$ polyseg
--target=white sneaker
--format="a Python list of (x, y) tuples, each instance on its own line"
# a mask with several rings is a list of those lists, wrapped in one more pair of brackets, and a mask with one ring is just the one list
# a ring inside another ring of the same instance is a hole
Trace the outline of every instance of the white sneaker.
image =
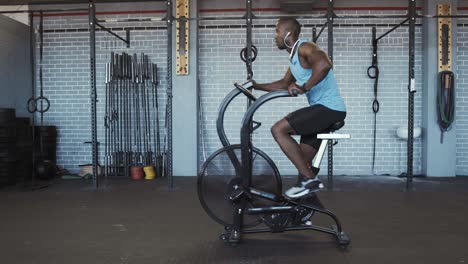
[(285, 192), (285, 196), (292, 199), (295, 198), (299, 198), (311, 193), (319, 191), (324, 188), (324, 186), (322, 182), (317, 178), (312, 178), (314, 179), (304, 177), (304, 176), (299, 175), (298, 180), (294, 186), (289, 189)]

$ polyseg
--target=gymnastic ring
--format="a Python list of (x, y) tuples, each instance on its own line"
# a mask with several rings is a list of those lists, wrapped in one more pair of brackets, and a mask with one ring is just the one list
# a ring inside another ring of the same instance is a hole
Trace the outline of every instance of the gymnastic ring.
[[(247, 47), (245, 47), (241, 50), (240, 55), (240, 57), (243, 62), (247, 62)], [(252, 63), (256, 59), (258, 51), (256, 47), (257, 46), (251, 45), (252, 53)]]
[[(36, 111), (40, 113), (44, 113), (48, 111), (50, 107), (50, 102), (46, 97), (42, 96), (41, 96), (35, 99), (36, 108)], [(44, 102), (45, 100), (46, 104), (45, 110), (42, 104), (43, 100)], [(41, 109), (40, 109), (36, 106), (41, 105)], [(40, 102), (41, 104), (38, 103)]]
[(109, 125), (111, 121), (108, 114), (106, 114), (104, 118), (104, 126), (107, 128), (111, 127), (109, 126), (111, 125)]
[[(373, 79), (377, 78), (379, 74), (379, 70), (377, 66), (373, 65), (369, 67), (368, 66), (367, 73), (368, 77), (372, 79)], [(371, 71), (373, 71), (373, 74), (371, 74)]]
[(35, 98), (31, 97), (27, 102), (27, 111), (30, 113), (35, 113), (37, 111), (37, 107), (36, 103)]
[(372, 106), (373, 110), (374, 113), (378, 113), (379, 111), (379, 101), (376, 99), (374, 99), (373, 104)]

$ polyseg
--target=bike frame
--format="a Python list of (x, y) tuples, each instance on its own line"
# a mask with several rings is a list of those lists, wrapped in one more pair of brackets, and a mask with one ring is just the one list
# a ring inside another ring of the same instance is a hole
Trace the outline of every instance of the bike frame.
[[(258, 215), (265, 215), (279, 213), (294, 213), (296, 208), (301, 207), (311, 209), (314, 213), (318, 212), (328, 216), (336, 223), (330, 228), (312, 225), (313, 226), (298, 226), (286, 227), (280, 231), (314, 230), (333, 235), (339, 241), (349, 241), (343, 231), (340, 223), (337, 217), (331, 212), (325, 209), (318, 198), (315, 196), (317, 203), (320, 207), (303, 204), (292, 200), (288, 200), (282, 196), (256, 189), (251, 187), (252, 169), (252, 146), (251, 135), (255, 129), (259, 127), (260, 123), (255, 127), (253, 125), (253, 115), (262, 105), (271, 100), (282, 97), (290, 97), (289, 91), (276, 91), (265, 94), (256, 99), (244, 86), (248, 86), (252, 84), (248, 82), (242, 85), (235, 84), (236, 88), (226, 96), (219, 108), (219, 113), (217, 121), (217, 129), (218, 135), (224, 147), (226, 147), (230, 145), (225, 133), (223, 124), (224, 120), (224, 114), (228, 106), (236, 96), (243, 92), (253, 103), (247, 110), (242, 120), (241, 137), (241, 164), (234, 153), (228, 153), (230, 159), (237, 171), (241, 176), (241, 186), (234, 186), (234, 190), (231, 194), (229, 198), (233, 204), (233, 225), (224, 227), (227, 229), (232, 229), (235, 238), (229, 242), (240, 242), (240, 234), (254, 233), (275, 232), (270, 228), (242, 228), (242, 224), (243, 214)], [(286, 203), (282, 205), (262, 207), (247, 207), (248, 201), (254, 197), (258, 197), (278, 203)]]

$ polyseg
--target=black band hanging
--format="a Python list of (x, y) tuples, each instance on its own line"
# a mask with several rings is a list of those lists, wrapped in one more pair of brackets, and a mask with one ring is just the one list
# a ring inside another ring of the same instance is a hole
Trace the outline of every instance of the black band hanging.
[(374, 99), (372, 104), (372, 108), (374, 113), (374, 121), (373, 142), (373, 146), (372, 167), (372, 171), (375, 175), (374, 169), (375, 165), (376, 147), (377, 120), (377, 114), (380, 109), (380, 104), (378, 100), (378, 85), (379, 77), (380, 73), (378, 65), (378, 41), (392, 32), (410, 20), (406, 19), (399, 24), (394, 26), (389, 30), (382, 35), (378, 37), (376, 35), (376, 27), (372, 27), (372, 40), (373, 52), (372, 63), (370, 67), (368, 67), (367, 72), (368, 77), (374, 80)]
[(441, 137), (440, 142), (443, 143), (443, 133), (451, 129), (451, 126), (454, 120), (455, 114), (455, 95), (454, 76), (453, 72), (449, 71), (443, 71), (439, 73), (439, 86), (437, 92), (437, 110), (438, 122), (441, 133)]
[(378, 40), (376, 37), (376, 29), (374, 26), (372, 29), (372, 42), (373, 50), (372, 61), (372, 65), (367, 69), (367, 73), (368, 77), (374, 80), (374, 99), (372, 104), (372, 108), (374, 113), (374, 121), (373, 142), (373, 146), (372, 167), (372, 172), (374, 173), (375, 160), (376, 148), (376, 137), (377, 119), (377, 115), (380, 107), (378, 99), (378, 82), (379, 78), (378, 57)]
[(248, 75), (247, 78), (249, 80), (253, 78), (253, 75), (252, 64), (255, 60), (257, 56), (258, 51), (256, 47), (252, 43), (251, 48), (251, 57), (250, 61), (248, 58), (248, 54), (247, 47), (245, 47), (241, 50), (240, 55), (241, 60), (246, 64), (247, 74)]
[(29, 99), (27, 103), (27, 108), (28, 112), (32, 113), (39, 112), (41, 115), (41, 126), (43, 123), (43, 114), (49, 110), (50, 106), (50, 101), (44, 96), (43, 89), (43, 13), (41, 10), (40, 15), (39, 31), (40, 41), (40, 50), (39, 48), (40, 56), (39, 70), (40, 92), (40, 96), (36, 98), (34, 96)]
[(246, 47), (241, 50), (240, 54), (241, 60), (245, 62), (247, 74), (247, 80), (253, 79), (253, 75), (252, 64), (256, 57), (258, 52), (257, 48), (253, 45), (252, 41), (252, 37), (253, 19), (254, 18), (252, 10), (252, 0), (246, 0), (246, 11), (245, 15), (246, 23)]

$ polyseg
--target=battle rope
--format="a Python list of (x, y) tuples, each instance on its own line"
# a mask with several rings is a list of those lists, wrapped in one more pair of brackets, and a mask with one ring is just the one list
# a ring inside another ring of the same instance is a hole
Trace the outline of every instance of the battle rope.
[(450, 130), (455, 117), (455, 95), (454, 76), (453, 72), (449, 71), (443, 71), (439, 73), (439, 87), (437, 91), (437, 108), (438, 122), (441, 133), (440, 143), (443, 144), (443, 133)]

